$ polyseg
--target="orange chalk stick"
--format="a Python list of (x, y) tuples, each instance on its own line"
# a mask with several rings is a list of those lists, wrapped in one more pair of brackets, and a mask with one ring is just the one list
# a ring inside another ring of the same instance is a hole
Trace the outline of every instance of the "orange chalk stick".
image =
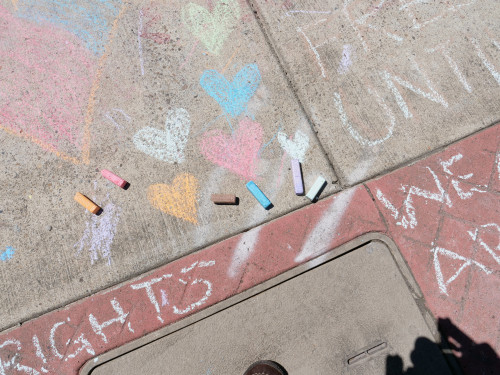
[(74, 197), (75, 201), (76, 201), (89, 211), (94, 214), (97, 214), (101, 209), (101, 208), (88, 198), (84, 195), (78, 192), (77, 192)]

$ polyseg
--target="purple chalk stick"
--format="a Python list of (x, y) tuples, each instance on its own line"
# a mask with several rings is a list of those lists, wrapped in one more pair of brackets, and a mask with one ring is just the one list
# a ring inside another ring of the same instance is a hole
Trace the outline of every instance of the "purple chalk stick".
[(297, 159), (292, 159), (291, 162), (293, 179), (294, 183), (294, 187), (296, 195), (303, 195), (304, 193), (304, 188), (301, 170), (300, 163)]

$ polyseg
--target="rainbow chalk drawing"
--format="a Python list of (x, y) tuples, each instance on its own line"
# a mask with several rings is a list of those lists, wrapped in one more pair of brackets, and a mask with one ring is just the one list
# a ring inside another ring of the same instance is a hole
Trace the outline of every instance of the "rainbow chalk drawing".
[[(27, 139), (64, 160), (77, 164), (81, 163), (90, 164), (91, 127), (93, 120), (96, 96), (105, 62), (109, 54), (107, 46), (111, 43), (115, 33), (118, 20), (124, 12), (124, 5), (118, 12), (112, 4), (121, 4), (121, 1), (84, 1), (71, 4), (67, 1), (48, 1), (20, 0), (17, 4), (17, 14), (20, 18), (14, 16), (5, 8), (0, 5), (0, 23), (4, 26), (0, 30), (0, 49), (10, 52), (0, 55), (0, 91), (4, 104), (0, 106), (0, 129), (12, 135)], [(106, 14), (106, 28), (101, 27), (103, 14)], [(77, 24), (86, 25), (78, 29)]]
[(306, 134), (299, 130), (297, 130), (293, 140), (288, 138), (284, 132), (279, 132), (277, 136), (278, 141), (282, 149), (289, 154), (292, 159), (298, 159), (302, 164), (305, 160), (305, 155), (309, 147), (309, 138)]
[(86, 47), (96, 55), (100, 56), (104, 53), (109, 34), (111, 30), (113, 21), (118, 15), (122, 4), (122, 0), (81, 0), (77, 1), (61, 0), (19, 0), (17, 7), (17, 16), (42, 24), (51, 23), (71, 33), (83, 41)]
[(184, 160), (184, 149), (188, 140), (191, 122), (187, 111), (183, 108), (179, 108), (174, 110), (170, 110), (165, 121), (165, 129), (162, 130), (150, 127), (146, 127), (138, 131), (133, 137), (133, 141), (137, 149), (157, 159), (172, 163), (182, 163)]
[(0, 254), (0, 260), (4, 262), (5, 262), (13, 258), (15, 251), (14, 247), (8, 246), (5, 251)]
[(200, 79), (200, 84), (205, 91), (222, 107), (224, 111), (232, 117), (236, 117), (246, 109), (248, 102), (256, 92), (261, 80), (261, 76), (258, 68), (256, 64), (248, 64), (241, 69), (234, 77), (231, 83), (221, 74), (214, 70), (208, 70), (203, 73)]
[(240, 16), (240, 8), (237, 0), (220, 0), (215, 5), (211, 13), (205, 8), (199, 5), (192, 3), (187, 4), (182, 10), (182, 18), (183, 22), (196, 38), (200, 40), (211, 53), (218, 55), (226, 39), (230, 35)]
[(86, 227), (82, 237), (75, 247), (78, 247), (77, 254), (78, 256), (85, 247), (90, 255), (91, 264), (94, 264), (100, 257), (106, 260), (108, 265), (111, 265), (111, 246), (116, 233), (118, 223), (120, 218), (121, 208), (115, 205), (113, 202), (109, 201), (109, 194), (105, 199), (109, 202), (104, 206), (102, 214), (99, 216), (92, 215), (86, 223)]
[(198, 181), (194, 176), (186, 173), (176, 177), (171, 185), (161, 184), (150, 185), (147, 192), (147, 197), (152, 206), (168, 214), (192, 223), (197, 225), (197, 203), (199, 186)]
[(262, 143), (263, 133), (261, 125), (246, 118), (240, 121), (238, 129), (231, 135), (224, 133), (220, 130), (213, 130), (206, 133), (206, 137), (201, 141), (200, 146), (201, 151), (205, 158), (210, 161), (229, 170), (247, 180), (255, 179), (256, 175), (255, 171), (257, 166), (258, 158), (258, 153)]
[(85, 111), (94, 73), (96, 68), (96, 59), (81, 43), (77, 38), (64, 30), (44, 25), (38, 26), (26, 20), (14, 17), (8, 10), (0, 6), (0, 24), (5, 25), (0, 30), (0, 48), (3, 52), (0, 56), (0, 91), (2, 99), (0, 105), (0, 128), (9, 133), (27, 138), (46, 149), (56, 153), (63, 153), (77, 157), (82, 151), (84, 140), (84, 120), (82, 115)]

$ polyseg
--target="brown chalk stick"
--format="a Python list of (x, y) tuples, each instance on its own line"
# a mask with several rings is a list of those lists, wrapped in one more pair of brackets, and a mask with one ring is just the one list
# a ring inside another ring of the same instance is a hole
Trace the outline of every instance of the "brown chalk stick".
[(215, 204), (219, 204), (234, 205), (237, 203), (237, 199), (235, 195), (229, 194), (211, 194), (211, 199)]

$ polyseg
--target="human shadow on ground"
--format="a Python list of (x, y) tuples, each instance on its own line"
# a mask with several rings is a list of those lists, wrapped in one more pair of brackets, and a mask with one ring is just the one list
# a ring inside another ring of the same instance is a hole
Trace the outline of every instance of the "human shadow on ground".
[[(451, 349), (453, 354), (450, 354), (449, 357), (453, 356), (460, 366), (464, 375), (491, 375), (500, 373), (500, 358), (492, 347), (486, 343), (476, 343), (467, 335), (463, 332), (448, 318), (443, 319), (441, 317), (438, 321), (438, 327), (441, 338), (439, 343), (435, 343), (427, 338), (420, 337), (416, 340), (414, 348), (410, 356), (412, 363), (412, 367), (404, 368), (403, 359), (397, 355), (393, 356), (389, 355), (386, 359), (386, 375), (401, 375), (446, 374), (450, 372), (442, 366), (447, 364), (442, 359), (441, 348)], [(452, 373), (456, 373), (456, 364), (453, 363), (453, 358), (449, 358), (449, 369), (455, 369)]]

